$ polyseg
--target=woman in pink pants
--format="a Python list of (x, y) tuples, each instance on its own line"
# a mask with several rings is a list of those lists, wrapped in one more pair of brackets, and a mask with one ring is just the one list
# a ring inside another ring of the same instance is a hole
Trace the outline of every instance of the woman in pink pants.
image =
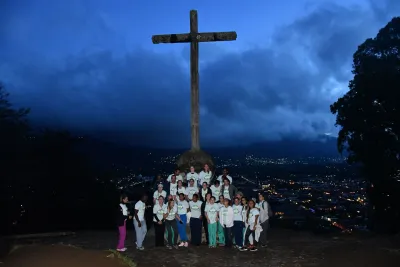
[(126, 222), (128, 218), (128, 209), (126, 205), (128, 202), (128, 198), (126, 195), (122, 195), (120, 199), (119, 210), (117, 218), (117, 223), (119, 231), (119, 239), (117, 247), (117, 251), (121, 252), (126, 251), (125, 243), (126, 235)]

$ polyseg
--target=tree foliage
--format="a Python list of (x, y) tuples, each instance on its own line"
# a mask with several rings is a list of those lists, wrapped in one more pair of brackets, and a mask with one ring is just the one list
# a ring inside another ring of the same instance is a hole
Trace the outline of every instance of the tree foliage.
[(379, 32), (375, 38), (368, 39), (359, 46), (353, 57), (353, 78), (349, 84), (349, 91), (330, 106), (331, 112), (336, 115), (336, 125), (341, 127), (338, 138), (338, 148), (340, 152), (347, 150), (348, 154), (348, 164), (361, 163), (364, 176), (372, 183), (368, 190), (370, 208), (370, 227), (374, 230), (396, 232), (400, 230), (398, 222), (400, 218), (400, 204), (398, 200), (400, 189), (399, 183), (400, 157), (400, 29), (400, 17), (395, 17), (383, 28)]
[(385, 27), (381, 29), (376, 37), (368, 39), (359, 46), (353, 57), (353, 71), (354, 77), (349, 84), (349, 91), (330, 106), (331, 112), (336, 115), (336, 125), (341, 127), (338, 139), (338, 148), (341, 153), (345, 149), (349, 152), (348, 163), (361, 163), (371, 172), (379, 173), (379, 177), (372, 175), (368, 178), (375, 182), (395, 176), (400, 168), (400, 143), (399, 139), (400, 133), (400, 17), (395, 17)]

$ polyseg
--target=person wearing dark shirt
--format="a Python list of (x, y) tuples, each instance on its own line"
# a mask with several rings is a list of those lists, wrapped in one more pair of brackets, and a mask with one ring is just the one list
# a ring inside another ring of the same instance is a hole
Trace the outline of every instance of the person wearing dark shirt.
[(153, 192), (157, 190), (159, 184), (162, 184), (163, 185), (163, 189), (167, 192), (169, 192), (169, 183), (165, 180), (167, 179), (162, 178), (162, 177), (159, 173), (156, 178), (153, 185)]
[(128, 209), (126, 205), (128, 202), (128, 198), (125, 194), (120, 197), (120, 203), (118, 208), (117, 219), (117, 223), (119, 231), (119, 239), (117, 247), (117, 251), (121, 252), (126, 251), (125, 243), (126, 235), (126, 223), (129, 214)]

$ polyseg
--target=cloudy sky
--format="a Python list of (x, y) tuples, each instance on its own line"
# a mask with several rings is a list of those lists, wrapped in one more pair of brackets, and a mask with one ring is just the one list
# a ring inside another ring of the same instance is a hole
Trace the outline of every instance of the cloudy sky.
[(151, 34), (184, 33), (189, 30), (189, 9), (199, 10), (199, 31), (237, 31), (237, 42), (200, 43), (201, 144), (209, 146), (250, 143), (265, 140), (277, 140), (285, 136), (304, 138), (312, 138), (325, 133), (335, 134), (334, 118), (329, 111), (329, 105), (345, 92), (351, 76), (352, 55), (366, 38), (372, 37), (394, 16), (400, 14), (400, 0), (255, 0), (249, 1), (227, 0), (146, 0), (1, 0), (0, 5), (0, 79), (11, 94), (13, 103), (32, 108), (30, 118), (35, 125), (59, 127), (79, 133), (135, 144), (169, 147), (189, 147), (190, 141), (189, 44), (151, 44)]

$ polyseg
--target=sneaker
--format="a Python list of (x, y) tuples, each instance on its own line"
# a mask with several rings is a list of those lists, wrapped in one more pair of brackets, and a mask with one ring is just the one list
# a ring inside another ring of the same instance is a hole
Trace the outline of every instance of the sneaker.
[(126, 248), (123, 248), (119, 249), (115, 249), (119, 252), (123, 252), (126, 251)]
[(257, 248), (253, 246), (254, 247), (251, 247), (249, 251), (258, 251), (258, 249)]
[(240, 246), (239, 251), (247, 251), (249, 250), (245, 247), (241, 247)]
[(137, 247), (137, 249), (142, 251), (143, 249), (144, 251), (144, 247), (143, 246), (141, 247)]
[(180, 248), (176, 245), (172, 246), (176, 249)]
[(173, 248), (169, 245), (167, 245), (166, 248), (171, 250)]
[(189, 242), (185, 242), (184, 245), (186, 247), (188, 247), (189, 244), (187, 243)]
[(185, 246), (185, 242), (182, 242), (177, 246), (181, 247)]
[(266, 244), (262, 244), (261, 246), (262, 248), (266, 248), (268, 246)]

